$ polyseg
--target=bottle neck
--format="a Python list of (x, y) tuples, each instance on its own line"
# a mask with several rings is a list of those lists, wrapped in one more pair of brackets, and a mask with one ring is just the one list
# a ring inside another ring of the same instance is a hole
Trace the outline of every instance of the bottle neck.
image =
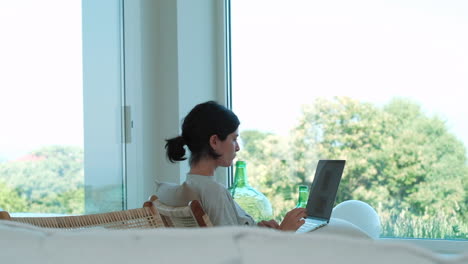
[(234, 186), (237, 188), (244, 187), (248, 187), (249, 185), (247, 177), (247, 174), (245, 166), (241, 167), (236, 167), (235, 176)]

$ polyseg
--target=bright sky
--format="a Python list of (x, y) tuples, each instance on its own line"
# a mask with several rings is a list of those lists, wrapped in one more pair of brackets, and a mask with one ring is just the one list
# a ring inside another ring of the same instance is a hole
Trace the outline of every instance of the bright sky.
[(299, 0), (284, 1), (272, 0), (236, 0), (232, 2), (232, 34), (233, 98), (234, 110), (241, 119), (241, 129), (259, 129), (285, 135), (294, 125), (300, 112), (299, 105), (311, 103), (316, 96), (347, 95), (359, 100), (381, 104), (388, 102), (394, 96), (411, 98), (420, 103), (425, 111), (430, 115), (436, 114), (447, 120), (450, 130), (468, 145), (468, 110), (466, 106), (468, 91), (468, 0), (345, 0), (323, 1)]
[(83, 145), (82, 74), (81, 4), (79, 0), (70, 1), (56, 0), (15, 0), (15, 1), (0, 1), (0, 32), (1, 36), (0, 47), (0, 110), (2, 118), (0, 125), (0, 160), (7, 158), (15, 158), (44, 145), (56, 144)]

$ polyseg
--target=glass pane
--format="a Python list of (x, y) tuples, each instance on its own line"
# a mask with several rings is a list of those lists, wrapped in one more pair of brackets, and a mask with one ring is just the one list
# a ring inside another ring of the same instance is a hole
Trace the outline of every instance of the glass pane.
[(468, 2), (461, 0), (418, 1), (414, 0), (374, 1), (321, 1), (299, 0), (294, 1), (239, 0), (231, 1), (233, 109), (241, 120), (241, 137), (244, 145), (237, 157), (247, 161), (251, 184), (270, 199), (278, 220), (297, 203), (298, 185), (311, 183), (318, 159), (346, 159), (347, 163), (336, 202), (354, 199), (365, 201), (378, 211), (383, 228), (382, 237), (440, 238), (465, 239), (468, 235), (468, 165), (467, 161), (468, 131), (466, 100), (468, 91)]
[(26, 1), (3, 1), (0, 5), (0, 31), (2, 35), (0, 46), (0, 66), (2, 74), (0, 81), (1, 90), (0, 94), (2, 118), (0, 145), (0, 207), (11, 212), (55, 213), (64, 214), (78, 214), (84, 212), (83, 147), (83, 125), (81, 51), (81, 13), (80, 2), (68, 3), (61, 1)]
[[(19, 215), (82, 214), (93, 210), (88, 204), (88, 199), (98, 199), (87, 194), (85, 207), (85, 191), (97, 184), (89, 179), (85, 180), (84, 131), (82, 37), (82, 1), (47, 0), (43, 1), (26, 0), (2, 1), (0, 5), (0, 30), (2, 37), (0, 44), (0, 71), (3, 75), (0, 79), (0, 110), (3, 114), (0, 129), (0, 208)], [(122, 196), (121, 153), (110, 152), (109, 156), (117, 155), (117, 161), (111, 166), (99, 168), (104, 171), (115, 170), (119, 173), (118, 196), (112, 198), (118, 201), (118, 209), (122, 209)], [(109, 126), (119, 140), (114, 140), (114, 136), (108, 136), (120, 151), (120, 120), (116, 117)], [(120, 102), (120, 87), (114, 92), (119, 96), (118, 105), (113, 105), (112, 114), (118, 113)], [(111, 182), (103, 174), (98, 176), (100, 182)], [(111, 96), (100, 96), (101, 100), (105, 100)], [(94, 142), (97, 149), (102, 142)], [(100, 209), (111, 211), (115, 208)]]
[(123, 1), (105, 1), (83, 0), (83, 82), (84, 110), (84, 143), (85, 201), (86, 213), (95, 213), (125, 209), (125, 193), (123, 164), (124, 160), (124, 144), (122, 144), (122, 93), (123, 86), (122, 82), (121, 37), (120, 33), (121, 27), (120, 6)]

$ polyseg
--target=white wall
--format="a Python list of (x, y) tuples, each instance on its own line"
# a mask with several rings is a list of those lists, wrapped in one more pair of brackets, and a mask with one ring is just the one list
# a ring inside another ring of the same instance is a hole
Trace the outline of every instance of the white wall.
[[(188, 170), (187, 162), (172, 164), (168, 162), (165, 156), (165, 139), (176, 136), (180, 133), (181, 120), (194, 105), (209, 100), (216, 100), (221, 103), (226, 103), (225, 87), (226, 83), (226, 63), (224, 53), (225, 40), (224, 27), (224, 0), (144, 0), (138, 1), (124, 0), (125, 73), (126, 105), (130, 106), (133, 125), (131, 132), (131, 142), (127, 144), (127, 186), (128, 208), (139, 207), (144, 200), (154, 192), (154, 179), (178, 183), (183, 181)], [(219, 170), (216, 175), (221, 182), (225, 182), (226, 170)]]

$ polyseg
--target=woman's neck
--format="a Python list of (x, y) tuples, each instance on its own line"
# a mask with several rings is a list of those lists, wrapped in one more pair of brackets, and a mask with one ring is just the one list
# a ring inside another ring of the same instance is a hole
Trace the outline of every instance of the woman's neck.
[(213, 176), (215, 171), (217, 167), (216, 161), (211, 159), (203, 159), (201, 160), (195, 164), (191, 165), (189, 173), (192, 174), (207, 176)]

